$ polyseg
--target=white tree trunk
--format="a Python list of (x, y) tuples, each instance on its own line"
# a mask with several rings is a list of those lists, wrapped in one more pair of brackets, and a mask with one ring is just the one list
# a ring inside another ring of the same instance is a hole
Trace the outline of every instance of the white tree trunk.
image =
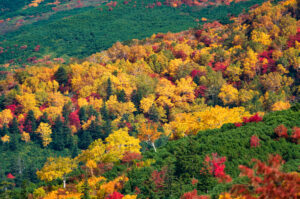
[(155, 152), (156, 152), (156, 148), (154, 142), (151, 142), (151, 143), (153, 147)]
[(67, 178), (63, 177), (63, 187), (65, 190), (66, 186), (66, 179)]

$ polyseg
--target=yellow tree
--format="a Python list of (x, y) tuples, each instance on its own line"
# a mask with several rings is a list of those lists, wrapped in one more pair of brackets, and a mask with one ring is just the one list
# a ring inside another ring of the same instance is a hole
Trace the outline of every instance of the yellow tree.
[(107, 155), (111, 162), (113, 162), (117, 161), (122, 158), (125, 152), (131, 152), (140, 153), (140, 150), (141, 146), (139, 145), (140, 141), (139, 139), (133, 137), (128, 134), (128, 130), (127, 128), (123, 128), (116, 131), (115, 131), (111, 134), (105, 139), (106, 143), (106, 147)]
[(51, 157), (47, 159), (47, 162), (46, 162), (41, 170), (36, 172), (37, 176), (42, 180), (49, 182), (59, 178), (62, 178), (63, 180), (63, 187), (66, 188), (66, 175), (71, 172), (73, 172), (71, 171), (77, 167), (76, 161), (68, 157), (61, 157), (55, 158)]
[(250, 48), (248, 48), (247, 51), (246, 57), (243, 62), (244, 70), (244, 74), (250, 78), (254, 78), (255, 74), (256, 76), (257, 64), (258, 60), (257, 57), (257, 53), (256, 53)]
[(101, 139), (97, 139), (99, 140), (96, 140), (92, 143), (90, 145), (87, 150), (82, 151), (82, 153), (77, 157), (75, 158), (82, 162), (84, 162), (89, 169), (92, 175), (93, 175), (93, 170), (99, 162), (105, 162), (105, 150), (106, 146), (105, 145)]
[(7, 125), (12, 121), (13, 117), (13, 114), (10, 109), (5, 109), (1, 112), (0, 113), (0, 127), (4, 127), (2, 126)]
[(35, 131), (38, 133), (39, 133), (42, 139), (43, 145), (45, 147), (49, 144), (50, 144), (52, 140), (51, 136), (52, 132), (51, 127), (48, 123), (45, 123), (41, 122), (37, 130)]
[(237, 103), (238, 101), (239, 92), (238, 91), (236, 88), (229, 84), (224, 84), (221, 88), (220, 92), (218, 96), (223, 102), (225, 105), (230, 104)]
[(139, 131), (138, 138), (143, 141), (145, 141), (151, 144), (154, 149), (155, 153), (156, 152), (155, 141), (160, 137), (161, 133), (157, 131), (157, 129), (158, 125), (156, 124), (151, 125), (150, 123), (147, 123), (147, 126), (144, 122), (139, 129)]

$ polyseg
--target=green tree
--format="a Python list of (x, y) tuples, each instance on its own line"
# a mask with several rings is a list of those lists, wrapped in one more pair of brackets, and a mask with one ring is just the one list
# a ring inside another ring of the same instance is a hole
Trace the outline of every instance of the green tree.
[(66, 85), (68, 82), (68, 75), (65, 68), (61, 66), (60, 66), (57, 71), (54, 75), (56, 81), (61, 85)]

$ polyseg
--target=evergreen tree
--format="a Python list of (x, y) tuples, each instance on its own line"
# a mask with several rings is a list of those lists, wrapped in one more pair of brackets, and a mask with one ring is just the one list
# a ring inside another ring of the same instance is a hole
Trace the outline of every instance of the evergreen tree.
[(73, 103), (69, 102), (65, 104), (64, 104), (62, 112), (62, 115), (66, 124), (67, 123), (69, 122), (69, 116), (72, 111), (72, 104)]
[(51, 144), (53, 149), (58, 150), (60, 151), (64, 149), (65, 145), (65, 139), (63, 131), (63, 124), (59, 116), (58, 116), (55, 122), (55, 123), (52, 128), (52, 135), (51, 133), (52, 140)]
[(18, 149), (19, 145), (19, 141), (20, 135), (18, 134), (9, 134), (10, 138), (9, 145), (9, 149), (12, 151), (14, 151)]
[(121, 91), (117, 93), (117, 98), (119, 102), (126, 102), (126, 95), (124, 89), (121, 90)]
[(14, 117), (12, 121), (12, 123), (9, 128), (9, 132), (12, 134), (20, 134), (19, 125), (16, 117)]
[(71, 153), (72, 158), (74, 158), (78, 156), (79, 152), (78, 144), (77, 143), (75, 139), (73, 137), (71, 147), (71, 151), (72, 155)]
[(78, 114), (79, 116), (79, 118), (82, 125), (84, 123), (82, 122), (86, 122), (88, 119), (88, 117), (86, 112), (86, 108), (82, 107), (81, 107)]
[(90, 144), (91, 144), (93, 140), (91, 135), (89, 131), (87, 131), (81, 130), (79, 134), (79, 140), (78, 145), (80, 149), (87, 149)]
[(135, 104), (135, 106), (139, 113), (140, 101), (142, 100), (143, 96), (142, 92), (139, 88), (138, 90), (134, 90), (131, 97), (131, 101)]
[(107, 82), (107, 86), (106, 93), (107, 95), (106, 96), (107, 101), (112, 94), (112, 87), (110, 77)]
[(24, 130), (29, 133), (32, 141), (35, 141), (39, 139), (38, 135), (35, 132), (37, 128), (37, 124), (36, 120), (34, 116), (34, 113), (31, 109), (28, 113), (24, 123)]
[(105, 121), (109, 120), (109, 114), (105, 101), (101, 109), (100, 110), (101, 115), (103, 120)]
[(9, 134), (9, 131), (6, 125), (4, 125), (0, 132), (1, 137), (2, 137)]
[(94, 119), (91, 123), (91, 124), (88, 129), (88, 131), (90, 131), (93, 141), (94, 140), (101, 138), (101, 129), (100, 127)]
[(4, 108), (5, 110), (5, 96), (3, 93), (0, 97), (0, 110), (1, 112)]
[(65, 68), (61, 66), (60, 66), (57, 71), (54, 75), (56, 81), (61, 85), (67, 85), (68, 81), (68, 75)]
[(20, 198), (25, 198), (23, 199), (28, 198), (29, 190), (28, 192), (27, 186), (29, 185), (29, 181), (28, 180), (24, 180), (21, 185), (21, 189)]
[(51, 121), (49, 121), (47, 112), (44, 112), (42, 116), (40, 118), (40, 124), (41, 122), (45, 123), (49, 123)]

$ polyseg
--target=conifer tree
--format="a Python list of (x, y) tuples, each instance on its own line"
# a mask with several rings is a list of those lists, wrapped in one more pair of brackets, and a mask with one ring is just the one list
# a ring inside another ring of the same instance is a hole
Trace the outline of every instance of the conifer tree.
[(61, 85), (66, 85), (68, 82), (68, 75), (64, 67), (60, 66), (57, 71), (54, 75), (56, 81)]

